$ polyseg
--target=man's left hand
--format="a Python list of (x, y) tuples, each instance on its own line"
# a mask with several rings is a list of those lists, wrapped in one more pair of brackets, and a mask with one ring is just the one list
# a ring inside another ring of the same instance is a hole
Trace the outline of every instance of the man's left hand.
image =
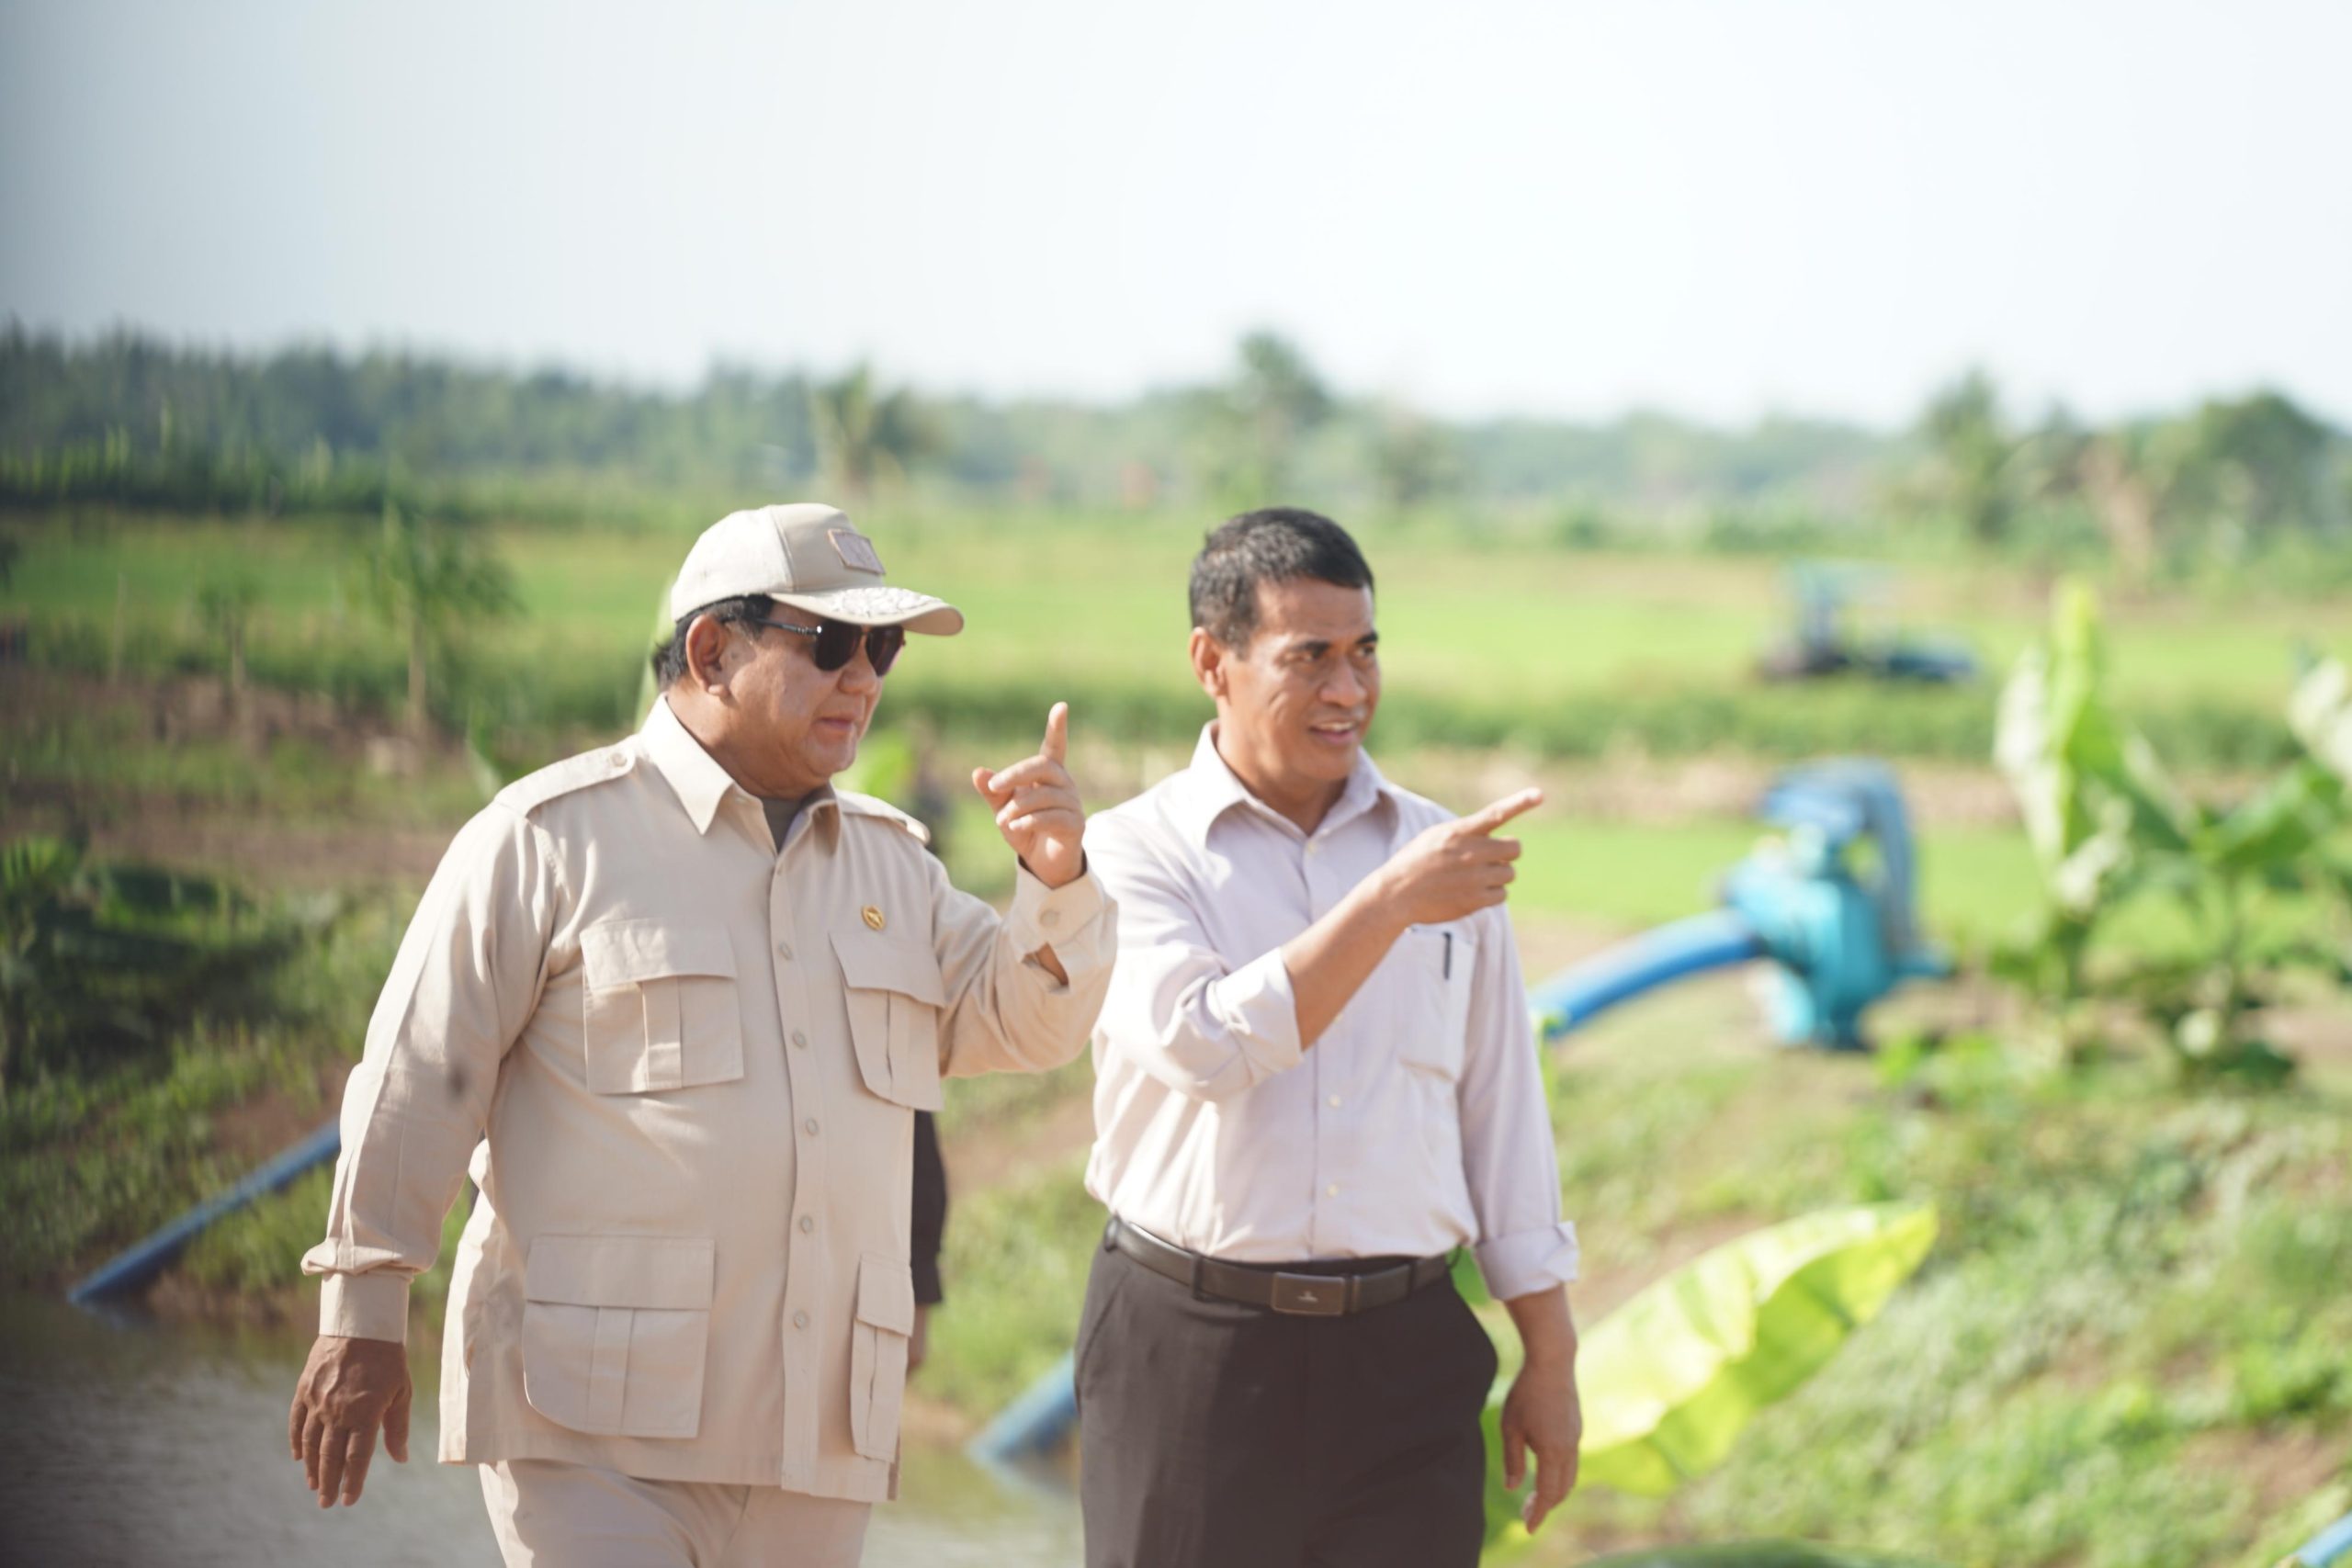
[(1533, 1455), (1535, 1483), (1522, 1507), (1522, 1520), (1531, 1534), (1537, 1530), (1550, 1512), (1566, 1498), (1577, 1482), (1582, 1427), (1580, 1404), (1572, 1357), (1564, 1364), (1552, 1360), (1531, 1360), (1515, 1378), (1500, 1416), (1505, 1485), (1515, 1491), (1526, 1477), (1528, 1455)]
[(974, 787), (995, 808), (997, 824), (1004, 839), (1034, 875), (1048, 888), (1057, 888), (1072, 881), (1083, 872), (1083, 811), (1076, 787), (1065, 765), (1068, 747), (1068, 704), (1057, 703), (1050, 710), (1040, 751), (1002, 770), (975, 769)]

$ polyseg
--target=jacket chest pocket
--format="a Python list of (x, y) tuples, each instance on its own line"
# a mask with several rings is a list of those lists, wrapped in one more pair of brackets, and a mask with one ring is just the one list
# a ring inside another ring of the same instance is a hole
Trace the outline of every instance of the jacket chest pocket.
[(714, 1243), (699, 1238), (542, 1235), (532, 1241), (526, 1264), (522, 1339), (526, 1400), (538, 1414), (564, 1427), (587, 1433), (647, 1438), (693, 1438), (698, 1433), (715, 1270)]
[(939, 1031), (945, 993), (936, 956), (928, 947), (870, 932), (835, 932), (831, 939), (842, 975), (845, 1003), (860, 1075), (867, 1089), (878, 1097), (910, 1109), (936, 1111), (942, 1107), (939, 1065)]
[(888, 1461), (897, 1458), (901, 1404), (915, 1311), (910, 1266), (878, 1255), (863, 1254), (860, 1262), (853, 1332), (850, 1408), (853, 1446), (866, 1458)]
[(1476, 942), (1463, 925), (1410, 928), (1383, 964), (1392, 1018), (1400, 1031), (1397, 1044), (1399, 1060), (1408, 1068), (1457, 1083), (1463, 1071), (1472, 983), (1477, 954)]
[(606, 1094), (645, 1093), (740, 1079), (743, 1075), (742, 1035), (733, 950), (723, 927), (650, 920), (623, 920), (591, 926), (582, 931), (584, 1005), (583, 1039), (585, 1080), (591, 1091)]

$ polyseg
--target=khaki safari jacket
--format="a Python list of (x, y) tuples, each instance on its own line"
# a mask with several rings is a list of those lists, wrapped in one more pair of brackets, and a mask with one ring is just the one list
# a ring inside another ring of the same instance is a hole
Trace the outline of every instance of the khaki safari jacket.
[[(1082, 1050), (1104, 994), (1115, 945), (1113, 908), (1090, 873), (1051, 892), (1023, 869), (1009, 917), (951, 886), (914, 821), (875, 799), (826, 790), (807, 803), (777, 854), (760, 804), (733, 783), (662, 703), (634, 738), (558, 763), (510, 786), (458, 833), (405, 935), (347, 1088), (327, 1236), (302, 1262), (323, 1276), (322, 1333), (402, 1341), (410, 1281), (435, 1259), (446, 1216), (469, 1170), (481, 1191), (459, 1245), (446, 1323), (439, 1457), (449, 1463), (537, 1459), (595, 1464), (642, 1478), (776, 1486), (821, 1496), (873, 1502), (893, 1495), (901, 1390), (914, 1312), (909, 1238), (913, 1109), (939, 1107), (941, 1075), (1056, 1067)], [(1049, 944), (1070, 978), (1066, 987), (1027, 955)]]

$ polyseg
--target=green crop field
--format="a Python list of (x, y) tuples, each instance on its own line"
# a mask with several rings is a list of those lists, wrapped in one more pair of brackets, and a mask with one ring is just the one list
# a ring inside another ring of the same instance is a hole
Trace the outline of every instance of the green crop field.
[[(1769, 701), (1784, 694), (1752, 692), (1747, 665), (1786, 620), (1778, 568), (1748, 558), (1585, 554), (1521, 543), (1477, 547), (1373, 538), (1391, 693), (1414, 703), (1540, 716), (1547, 703), (1707, 691)], [(1196, 520), (1031, 521), (973, 513), (878, 525), (895, 575), (958, 602), (971, 628), (952, 645), (920, 645), (893, 684), (912, 697), (957, 695), (992, 682), (1067, 680), (1080, 691), (1135, 690), (1162, 700), (1184, 692), (1184, 569), (1201, 531)], [(391, 642), (354, 601), (345, 562), (369, 524), (115, 520), (33, 525), (0, 604), (41, 631), (70, 623), (103, 639), (121, 602), (128, 661), (202, 663), (208, 648), (198, 601), (207, 586), (248, 582), (257, 595), (251, 635), (258, 660), (296, 666), (298, 649), (323, 647), (391, 664)], [(627, 687), (684, 539), (656, 532), (537, 527), (503, 530), (499, 545), (514, 570), (523, 614), (480, 637), (483, 660), (540, 659), (605, 671), (604, 688)], [(2331, 605), (2307, 601), (2213, 601), (2175, 596), (2115, 606), (2109, 615), (2118, 699), (2160, 711), (2199, 703), (2274, 710), (2291, 677), (2295, 648), (2342, 637)], [(1864, 627), (1929, 629), (1962, 637), (1996, 673), (2041, 626), (2039, 587), (2021, 573), (1983, 566), (1902, 583), (1889, 610), (1862, 615)], [(1948, 694), (1887, 694), (1889, 711)]]

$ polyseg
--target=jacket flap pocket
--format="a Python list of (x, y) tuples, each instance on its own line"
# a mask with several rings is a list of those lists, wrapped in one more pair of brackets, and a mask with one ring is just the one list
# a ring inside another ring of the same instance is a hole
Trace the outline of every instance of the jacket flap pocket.
[(944, 1007), (945, 999), (937, 957), (928, 947), (872, 932), (834, 932), (831, 938), (846, 986), (855, 989), (876, 989), (899, 993), (934, 1007)]
[(707, 1310), (714, 1297), (715, 1244), (709, 1239), (668, 1237), (540, 1235), (531, 1242), (526, 1267), (526, 1297), (532, 1302), (658, 1310)]
[(686, 976), (735, 977), (736, 966), (732, 946), (723, 927), (713, 924), (688, 924), (650, 919), (605, 921), (584, 929), (581, 934), (582, 959), (591, 990), (608, 989), (652, 979)]
[(914, 1326), (915, 1306), (910, 1265), (873, 1254), (861, 1255), (855, 1313), (856, 1319), (874, 1327), (903, 1335), (911, 1335)]

